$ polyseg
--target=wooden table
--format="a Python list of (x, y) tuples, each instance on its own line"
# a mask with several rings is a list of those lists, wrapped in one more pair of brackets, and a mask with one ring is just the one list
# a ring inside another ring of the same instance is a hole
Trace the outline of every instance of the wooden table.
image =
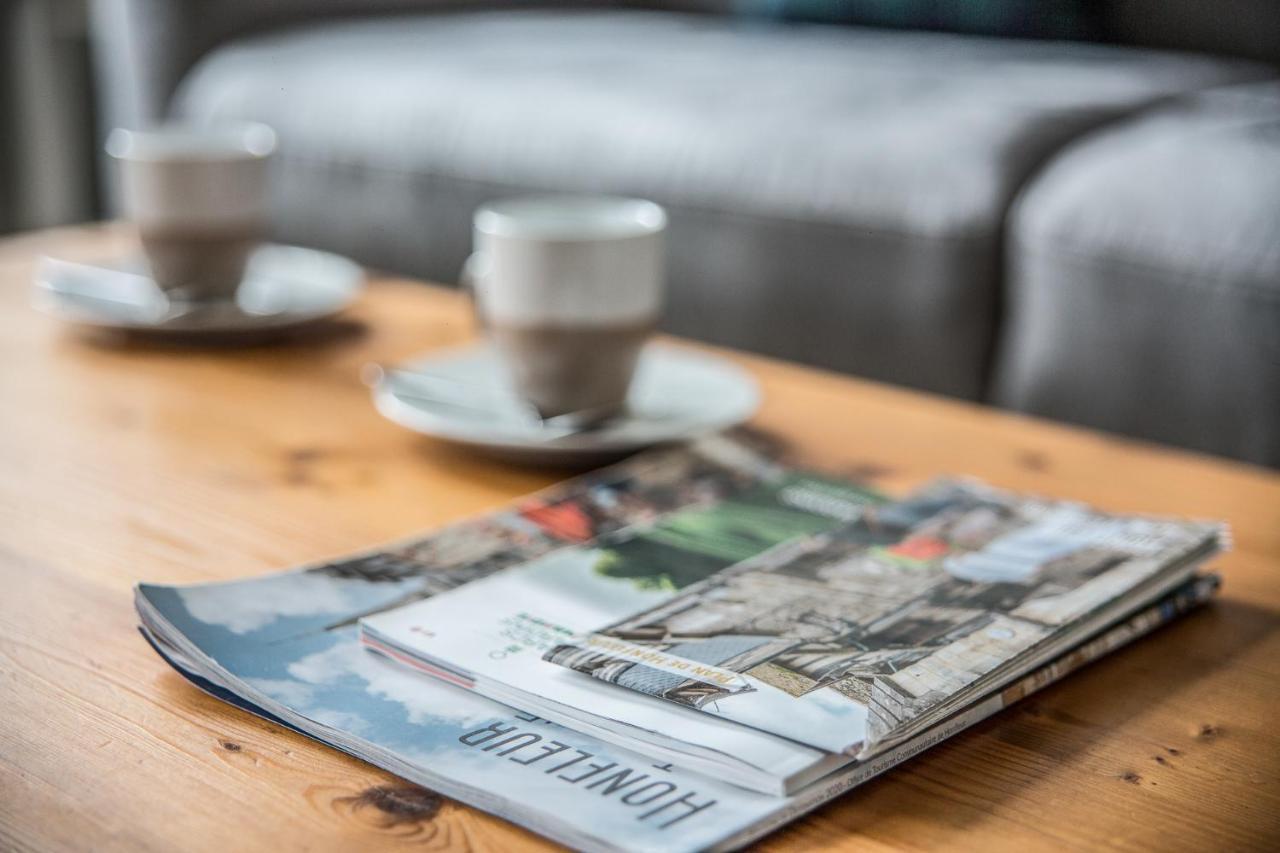
[[(465, 309), (454, 293), (381, 278), (345, 321), (308, 340), (257, 349), (212, 351), (89, 342), (27, 308), (27, 287), (38, 252), (92, 259), (123, 246), (120, 232), (96, 227), (21, 236), (0, 246), (0, 849), (243, 850), (368, 849), (414, 845), (499, 850), (547, 843), (512, 825), (405, 785), (388, 774), (208, 698), (187, 685), (152, 653), (135, 631), (129, 589), (137, 579), (179, 583), (249, 576), (380, 542), (481, 511), (554, 481), (556, 472), (517, 469), (467, 455), (402, 430), (376, 415), (357, 376), (364, 362), (396, 360), (470, 336)], [(1163, 449), (754, 357), (735, 355), (763, 384), (766, 403), (754, 423), (811, 464), (902, 490), (940, 472), (971, 473), (1003, 486), (1086, 500), (1108, 509), (1226, 518), (1234, 528), (1236, 549), (1219, 562), (1227, 580), (1221, 601), (978, 726), (767, 839), (763, 848), (955, 848), (987, 851), (1110, 846), (1132, 850), (1275, 848), (1280, 832), (1280, 477), (1274, 472)]]

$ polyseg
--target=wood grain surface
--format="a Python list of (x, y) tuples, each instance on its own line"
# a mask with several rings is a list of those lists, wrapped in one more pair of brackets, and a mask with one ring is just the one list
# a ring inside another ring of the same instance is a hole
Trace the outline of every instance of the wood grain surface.
[[(152, 653), (135, 631), (129, 588), (137, 580), (176, 583), (245, 577), (375, 544), (494, 507), (564, 475), (488, 462), (404, 431), (376, 415), (357, 374), (368, 361), (392, 362), (471, 337), (465, 306), (450, 292), (380, 277), (348, 316), (299, 340), (251, 349), (202, 350), (85, 338), (30, 310), (26, 292), (38, 253), (92, 260), (128, 248), (128, 237), (115, 228), (95, 227), (25, 235), (0, 243), (0, 849), (191, 850), (508, 849), (549, 845), (535, 836), (206, 697), (187, 685)], [(764, 840), (764, 849), (1276, 849), (1280, 828), (1280, 475), (1260, 469), (1158, 448), (736, 353), (765, 389), (765, 405), (753, 424), (805, 463), (902, 490), (943, 472), (973, 474), (1002, 486), (1085, 500), (1107, 509), (1224, 518), (1233, 525), (1236, 549), (1219, 561), (1226, 585), (1219, 602), (1008, 710)]]

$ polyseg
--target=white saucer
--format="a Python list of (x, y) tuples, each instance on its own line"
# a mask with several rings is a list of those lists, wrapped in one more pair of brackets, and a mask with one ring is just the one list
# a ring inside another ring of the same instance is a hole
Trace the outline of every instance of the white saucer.
[(34, 280), (32, 302), (39, 310), (76, 325), (109, 330), (174, 337), (259, 337), (263, 334), (293, 329), (331, 316), (351, 304), (363, 285), (363, 273), (357, 264), (338, 255), (305, 248), (267, 244), (256, 250), (249, 260), (244, 279), (233, 299), (195, 303), (170, 301), (149, 276), (141, 257), (98, 265), (43, 258)]
[(377, 410), (389, 419), (412, 430), (506, 459), (536, 464), (591, 465), (622, 456), (651, 445), (685, 439), (740, 424), (754, 413), (760, 402), (759, 388), (751, 375), (724, 359), (669, 345), (651, 344), (643, 351), (628, 401), (628, 412), (596, 429), (578, 430), (545, 426), (520, 415), (524, 408), (506, 384), (505, 374), (489, 346), (479, 345), (436, 353), (399, 366), (404, 370), (427, 376), (426, 382), (463, 390), (468, 404), (459, 407), (437, 399), (421, 397), (393, 383), (381, 383), (372, 390)]

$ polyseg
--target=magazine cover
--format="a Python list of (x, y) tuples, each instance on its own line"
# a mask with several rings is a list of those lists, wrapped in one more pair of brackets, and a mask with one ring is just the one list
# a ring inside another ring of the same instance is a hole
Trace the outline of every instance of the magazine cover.
[(1075, 504), (1025, 498), (966, 482), (941, 482), (905, 501), (866, 508), (855, 520), (823, 534), (791, 541), (626, 615), (584, 637), (565, 640), (547, 652), (546, 659), (617, 686), (751, 725), (834, 752), (879, 744), (963, 696), (980, 679), (1040, 652), (1050, 639), (1071, 643), (1069, 630), (1087, 618), (1107, 620), (1183, 581), (1196, 563), (1218, 547), (1217, 525), (1107, 515)]
[(768, 796), (660, 763), (408, 670), (361, 648), (353, 621), (359, 613), (378, 608), (410, 591), (403, 580), (390, 582), (373, 573), (340, 570), (342, 562), (249, 580), (182, 587), (140, 585), (136, 595), (144, 632), (160, 654), (193, 683), (217, 697), (369, 761), (407, 779), (583, 850), (689, 851), (740, 846), (1170, 620), (1211, 596), (1217, 582), (1202, 578), (1155, 607), (1131, 617), (1005, 691), (990, 696), (915, 740), (868, 762), (853, 762), (789, 798)]

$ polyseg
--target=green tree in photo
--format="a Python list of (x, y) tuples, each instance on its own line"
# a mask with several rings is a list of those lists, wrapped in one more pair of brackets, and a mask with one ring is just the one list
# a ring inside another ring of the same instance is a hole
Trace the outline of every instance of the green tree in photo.
[(835, 484), (808, 477), (793, 476), (737, 496), (712, 507), (676, 513), (648, 529), (607, 547), (593, 568), (604, 577), (632, 579), (639, 588), (679, 590), (794, 537), (812, 535), (832, 528), (843, 521), (781, 500), (785, 488), (808, 489), (822, 497), (835, 496), (853, 506), (880, 500), (878, 495), (844, 484)]

